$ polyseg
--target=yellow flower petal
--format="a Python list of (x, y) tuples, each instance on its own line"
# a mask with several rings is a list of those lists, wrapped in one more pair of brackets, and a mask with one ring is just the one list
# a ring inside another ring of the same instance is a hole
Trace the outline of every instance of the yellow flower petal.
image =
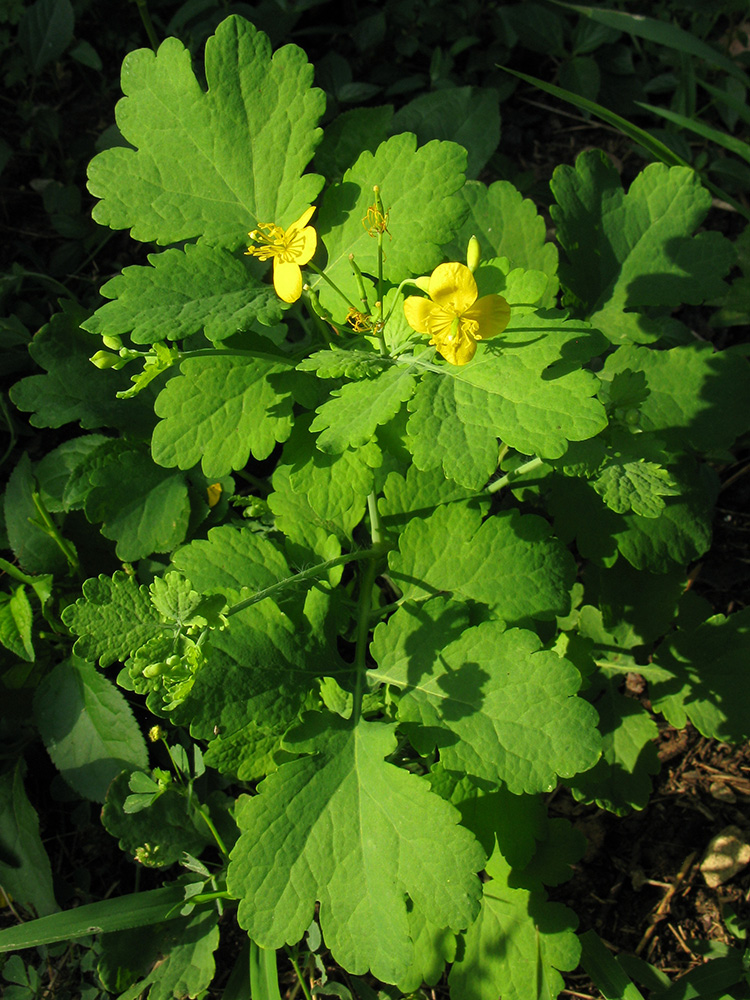
[(440, 264), (431, 274), (429, 288), (429, 294), (433, 302), (456, 315), (460, 315), (466, 312), (475, 303), (478, 293), (476, 282), (470, 270), (466, 265), (456, 262)]
[(495, 336), (503, 332), (507, 326), (510, 316), (510, 308), (504, 297), (496, 294), (490, 294), (479, 299), (472, 308), (466, 311), (463, 318), (467, 320), (473, 320), (477, 322), (479, 327), (478, 331), (475, 335), (477, 339), (487, 339)]
[(404, 303), (404, 310), (407, 321), (416, 332), (427, 335), (430, 331), (428, 325), (431, 313), (437, 308), (434, 303), (427, 299), (417, 296), (409, 296)]
[(459, 330), (458, 334), (452, 339), (435, 339), (431, 341), (442, 356), (453, 365), (459, 366), (467, 364), (474, 357), (476, 350), (476, 341)]
[(310, 206), (300, 217), (296, 222), (289, 226), (287, 231), (298, 229), (301, 229), (306, 226), (315, 211), (315, 206)]
[(458, 334), (458, 329), (460, 321), (458, 316), (438, 306), (433, 304), (433, 308), (428, 319), (428, 327), (427, 331), (431, 336), (437, 340), (442, 340), (451, 336), (456, 337)]
[(274, 257), (273, 264), (273, 283), (277, 294), (284, 302), (293, 303), (300, 298), (302, 291), (302, 277), (299, 265), (293, 262), (283, 262), (278, 257)]
[(305, 265), (311, 260), (315, 252), (317, 244), (317, 237), (316, 230), (311, 227), (304, 227), (300, 233), (295, 235), (294, 241), (291, 249), (294, 254), (295, 260), (298, 265)]

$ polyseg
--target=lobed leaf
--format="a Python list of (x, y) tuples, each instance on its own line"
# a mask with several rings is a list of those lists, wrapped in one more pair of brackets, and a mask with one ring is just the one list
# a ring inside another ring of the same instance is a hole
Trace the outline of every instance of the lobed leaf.
[(206, 476), (218, 478), (245, 466), (251, 452), (256, 459), (267, 458), (277, 442), (287, 440), (292, 426), (292, 397), (272, 381), (274, 377), (288, 371), (288, 365), (265, 357), (216, 357), (187, 358), (182, 362), (180, 376), (170, 379), (155, 403), (156, 414), (163, 418), (153, 431), (152, 456), (159, 465), (189, 469), (200, 462)]
[(551, 209), (558, 237), (569, 259), (560, 266), (561, 278), (575, 300), (581, 313), (613, 342), (650, 342), (661, 337), (661, 327), (652, 325), (638, 310), (650, 306), (672, 307), (721, 297), (726, 288), (722, 279), (735, 260), (731, 243), (716, 231), (690, 235), (703, 220), (711, 204), (711, 194), (701, 187), (698, 177), (690, 167), (668, 167), (660, 163), (650, 164), (636, 178), (625, 195), (616, 169), (602, 152), (589, 150), (577, 158), (575, 167), (561, 166), (555, 169), (551, 186), (558, 204)]
[(473, 235), (478, 239), (483, 258), (507, 257), (512, 268), (541, 271), (550, 278), (542, 303), (545, 307), (555, 306), (557, 287), (558, 250), (553, 242), (546, 242), (546, 224), (532, 200), (526, 199), (509, 181), (496, 181), (488, 187), (479, 181), (468, 181), (459, 194), (469, 207), (469, 213), (453, 240), (444, 248), (448, 259), (461, 261), (465, 259), (469, 240)]
[(377, 627), (371, 652), (380, 666), (368, 673), (374, 680), (401, 688), (399, 719), (428, 727), (440, 751), (441, 763), (449, 770), (468, 774), (496, 783), (503, 782), (512, 793), (552, 791), (559, 775), (570, 777), (593, 766), (601, 754), (594, 709), (576, 695), (582, 679), (573, 665), (553, 652), (541, 649), (541, 642), (534, 633), (519, 629), (506, 630), (501, 622), (489, 621), (463, 631), (450, 642), (442, 616), (450, 609), (440, 597), (420, 607), (403, 605), (387, 623)]
[(569, 441), (580, 441), (594, 436), (606, 426), (606, 412), (595, 396), (597, 380), (581, 366), (602, 348), (601, 336), (584, 325), (543, 314), (513, 317), (503, 336), (479, 352), (471, 364), (462, 367), (430, 365), (416, 357), (414, 366), (428, 368), (408, 408), (414, 413), (407, 425), (416, 465), (425, 470), (441, 465), (447, 477), (476, 489), (494, 472), (497, 464), (497, 439), (523, 453), (558, 459), (565, 452)]
[(596, 803), (599, 807), (624, 816), (633, 809), (643, 809), (648, 802), (652, 790), (650, 776), (658, 774), (660, 766), (655, 740), (658, 735), (656, 724), (640, 703), (619, 693), (621, 677), (600, 680), (592, 694), (599, 717), (599, 729), (602, 735), (602, 757), (592, 769), (566, 781), (577, 799)]
[(272, 55), (268, 37), (243, 18), (232, 14), (219, 25), (205, 48), (205, 91), (192, 70), (190, 53), (177, 38), (167, 38), (156, 52), (138, 48), (125, 58), (122, 70), (123, 98), (116, 107), (117, 124), (124, 138), (136, 148), (115, 147), (98, 154), (89, 165), (89, 191), (100, 200), (93, 213), (99, 223), (114, 229), (130, 228), (133, 239), (165, 245), (200, 237), (212, 244), (234, 249), (246, 243), (248, 233), (261, 221), (290, 226), (316, 197), (324, 180), (316, 174), (303, 174), (322, 133), (315, 127), (324, 109), (324, 92), (310, 87), (313, 71), (302, 49), (287, 44)]
[(508, 881), (509, 870), (502, 856), (496, 853), (487, 868), (493, 879), (485, 884), (480, 915), (464, 935), (464, 950), (453, 966), (448, 980), (453, 1000), (495, 1000), (500, 995), (506, 1000), (526, 1000), (530, 997), (555, 997), (565, 985), (559, 970), (568, 971), (577, 967), (580, 956), (580, 946), (575, 934), (577, 919), (571, 910), (561, 904), (547, 902), (544, 892), (532, 892), (524, 888), (511, 888)]
[(393, 365), (372, 379), (345, 383), (340, 389), (331, 391), (331, 399), (318, 407), (310, 429), (314, 432), (320, 431), (316, 444), (321, 451), (331, 454), (339, 454), (350, 448), (358, 448), (371, 440), (379, 426), (388, 422), (411, 396), (414, 390), (415, 380), (411, 366)]
[(704, 453), (729, 449), (737, 437), (750, 427), (750, 418), (745, 402), (750, 395), (750, 365), (746, 359), (732, 352), (716, 352), (709, 343), (694, 343), (664, 351), (628, 345), (621, 347), (607, 358), (600, 377), (610, 384), (620, 375), (643, 373), (646, 395), (639, 404), (640, 424), (643, 430), (657, 432), (669, 449), (679, 452), (691, 448)]
[[(392, 725), (362, 722), (354, 726), (343, 718), (315, 716), (285, 739), (289, 751), (313, 754), (285, 764), (259, 785), (257, 796), (241, 798), (236, 815), (242, 834), (230, 856), (228, 890), (240, 900), (238, 919), (251, 938), (263, 947), (276, 947), (299, 940), (312, 919), (316, 899), (320, 901), (320, 925), (335, 960), (356, 975), (368, 969), (388, 983), (406, 976), (414, 962), (415, 948), (409, 933), (407, 901), (437, 924), (458, 929), (468, 925), (476, 914), (480, 886), (475, 874), (483, 864), (483, 853), (470, 834), (457, 824), (458, 814), (421, 779), (383, 761), (397, 747)], [(297, 818), (292, 826), (288, 821), (290, 807)], [(437, 854), (432, 848), (437, 841), (442, 847)]]
[(552, 534), (548, 524), (537, 515), (522, 515), (515, 509), (501, 512), (482, 523), (480, 513), (464, 504), (455, 503), (440, 507), (424, 519), (412, 518), (400, 537), (398, 550), (388, 554), (391, 571), (407, 598), (421, 597), (441, 591), (451, 592), (460, 600), (473, 600), (488, 605), (495, 617), (517, 625), (532, 619), (549, 620), (568, 611), (570, 604), (570, 590), (575, 578), (575, 565), (571, 555)]
[[(432, 141), (417, 149), (416, 135), (406, 133), (389, 138), (373, 153), (364, 151), (339, 183), (328, 188), (321, 204), (317, 228), (328, 255), (326, 274), (354, 303), (360, 297), (349, 259), (352, 253), (362, 272), (377, 276), (377, 240), (369, 235), (363, 221), (374, 202), (373, 186), (379, 186), (393, 241), (386, 239), (383, 268), (384, 278), (396, 284), (406, 276), (429, 272), (444, 259), (440, 247), (452, 238), (466, 211), (458, 194), (464, 182), (465, 150), (451, 142)], [(310, 282), (325, 306), (335, 313), (340, 311), (340, 299), (320, 277)]]
[(78, 637), (73, 648), (75, 654), (85, 660), (99, 660), (102, 669), (119, 660), (123, 662), (135, 651), (164, 629), (158, 614), (150, 601), (148, 587), (137, 585), (133, 577), (118, 570), (111, 578), (104, 575), (86, 580), (82, 588), (82, 597), (64, 609), (61, 619)]
[(745, 609), (728, 617), (716, 615), (694, 628), (679, 629), (665, 639), (654, 656), (654, 663), (673, 674), (672, 679), (659, 681), (651, 686), (650, 692), (654, 710), (663, 713), (671, 724), (681, 729), (689, 719), (704, 736), (726, 742), (742, 742), (750, 737), (750, 687), (747, 682), (747, 646), (750, 629), (750, 609)]
[(210, 342), (220, 342), (240, 331), (247, 331), (257, 322), (267, 327), (280, 322), (282, 314), (281, 304), (272, 286), (259, 283), (244, 260), (220, 248), (198, 244), (147, 256), (151, 266), (129, 266), (102, 286), (100, 293), (112, 301), (100, 307), (81, 327), (90, 333), (109, 336), (129, 334), (135, 344), (153, 344), (166, 340), (177, 341), (202, 331)]

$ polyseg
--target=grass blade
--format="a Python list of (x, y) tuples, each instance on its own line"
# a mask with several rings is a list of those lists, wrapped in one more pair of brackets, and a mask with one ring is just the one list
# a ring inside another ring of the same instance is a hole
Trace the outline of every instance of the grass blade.
[[(656, 159), (670, 166), (684, 166), (693, 169), (687, 162), (652, 134), (610, 110), (582, 96), (518, 71), (500, 66), (503, 70), (548, 93), (552, 96), (572, 104), (613, 126), (642, 147)], [(706, 188), (716, 197), (730, 205), (744, 217), (750, 219), (750, 211), (743, 206), (725, 191), (706, 177), (705, 173), (697, 172)]]
[(587, 931), (580, 936), (582, 946), (581, 965), (600, 991), (606, 1000), (643, 1000), (643, 996), (615, 960), (595, 932)]
[(557, 5), (577, 12), (608, 27), (625, 32), (681, 52), (722, 69), (746, 85), (750, 85), (750, 78), (731, 58), (677, 25), (636, 14), (564, 2), (564, 0), (551, 0)]
[(694, 120), (688, 117), (670, 110), (658, 107), (642, 102), (635, 102), (641, 107), (677, 125), (721, 146), (750, 163), (750, 144), (705, 124), (700, 119)]
[(84, 905), (74, 909), (53, 914), (0, 931), (0, 953), (100, 933), (146, 926), (163, 921), (175, 915), (174, 909), (184, 903), (185, 891), (183, 886), (169, 886), (164, 888), (133, 894)]

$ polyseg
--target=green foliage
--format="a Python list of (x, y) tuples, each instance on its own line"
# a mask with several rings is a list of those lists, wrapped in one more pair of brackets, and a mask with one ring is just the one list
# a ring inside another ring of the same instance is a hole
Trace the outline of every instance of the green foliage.
[[(545, 794), (564, 783), (576, 798), (621, 815), (646, 805), (658, 766), (655, 715), (721, 740), (747, 740), (747, 615), (692, 614), (682, 595), (689, 564), (709, 550), (717, 490), (716, 470), (749, 431), (750, 366), (743, 350), (721, 351), (691, 336), (679, 307), (719, 307), (717, 326), (743, 315), (743, 277), (724, 283), (738, 255), (730, 240), (705, 226), (712, 197), (687, 165), (650, 164), (626, 184), (604, 154), (590, 150), (554, 172), (551, 211), (562, 260), (535, 202), (507, 179), (484, 185), (479, 173), (498, 174), (499, 87), (470, 77), (482, 55), (471, 33), (429, 51), (433, 88), (405, 104), (335, 110), (358, 94), (395, 96), (384, 64), (379, 83), (364, 85), (330, 53), (318, 73), (332, 100), (322, 134), (325, 101), (304, 51), (292, 43), (277, 49), (260, 29), (234, 13), (215, 27), (197, 16), (194, 38), (209, 35), (202, 60), (176, 37), (125, 56), (117, 117), (120, 139), (95, 155), (88, 171), (96, 221), (151, 246), (104, 284), (98, 309), (67, 300), (48, 319), (26, 307), (0, 331), (0, 348), (12, 358), (10, 400), (30, 418), (22, 433), (10, 415), (0, 605), (2, 721), (20, 747), (29, 739), (13, 712), (22, 705), (56, 768), (75, 794), (103, 804), (102, 822), (125, 854), (173, 879), (158, 900), (145, 893), (62, 924), (26, 921), (22, 933), (0, 932), (0, 949), (45, 943), (102, 927), (98, 970), (106, 988), (125, 997), (199, 996), (212, 986), (221, 912), (231, 909), (249, 938), (249, 977), (258, 995), (278, 995), (274, 949), (346, 969), (353, 992), (371, 1000), (366, 972), (408, 994), (444, 976), (454, 1000), (556, 996), (580, 955), (575, 913), (548, 899), (546, 887), (564, 883), (584, 847), (567, 820), (549, 818)], [(608, 83), (600, 48), (616, 55), (624, 17), (571, 21), (548, 4), (498, 7), (496, 45), (554, 51), (562, 81), (593, 99)], [(22, 907), (53, 915), (52, 873), (18, 766), (0, 777), (5, 802), (0, 881)], [(423, 4), (388, 5), (357, 27), (355, 43), (363, 53), (398, 22), (398, 59), (428, 44), (429, 26), (407, 31)], [(33, 75), (47, 64), (33, 28), (46, 0), (23, 22), (24, 56)], [(652, 711), (622, 688), (627, 672), (644, 676)], [(279, 298), (284, 271), (304, 270), (301, 292)], [(459, 336), (476, 345), (453, 365), (445, 348)], [(31, 991), (34, 971), (13, 962), (10, 981)], [(73, 38), (61, 5), (56, 59)], [(315, 247), (289, 228), (301, 217), (318, 233)], [(66, 197), (56, 187), (47, 198), (59, 224)], [(348, 999), (349, 986), (322, 982), (320, 989)], [(679, 34), (644, 36), (680, 48)], [(465, 85), (453, 67), (469, 51)]]

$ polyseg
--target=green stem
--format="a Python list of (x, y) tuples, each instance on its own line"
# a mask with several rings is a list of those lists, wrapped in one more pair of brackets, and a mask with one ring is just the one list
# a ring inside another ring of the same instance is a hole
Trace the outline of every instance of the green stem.
[(34, 523), (53, 539), (64, 555), (72, 571), (78, 575), (80, 568), (80, 564), (74, 549), (61, 535), (57, 527), (43, 503), (39, 494), (33, 490), (32, 499), (39, 516), (43, 520), (41, 524), (29, 518), (30, 523)]
[(365, 314), (370, 314), (370, 309), (365, 288), (362, 274), (354, 258), (354, 254), (349, 254), (349, 260), (357, 283)]
[(221, 837), (211, 819), (207, 807), (201, 804), (200, 803), (198, 810), (212, 834), (222, 854), (227, 858), (229, 853)]
[(308, 267), (316, 273), (332, 287), (344, 300), (350, 307), (356, 309), (356, 306), (351, 301), (331, 279), (319, 268), (310, 261), (305, 267)]
[(372, 599), (372, 593), (377, 573), (378, 555), (382, 553), (381, 542), (381, 530), (376, 495), (372, 492), (368, 497), (368, 509), (373, 547), (373, 554), (368, 563), (362, 576), (357, 613), (356, 645), (355, 652), (355, 689), (353, 697), (352, 725), (356, 726), (361, 716), (362, 705), (367, 665), (366, 660), (370, 627), (370, 618)]
[(544, 463), (543, 459), (537, 457), (511, 471), (500, 479), (494, 482), (488, 486), (486, 492), (492, 494), (497, 492), (509, 484), (541, 467)]
[(230, 607), (224, 614), (230, 616), (282, 591), (301, 582), (321, 576), (330, 569), (350, 562), (370, 559), (374, 560), (386, 552), (387, 548), (381, 544), (367, 549), (344, 554), (311, 567), (294, 575), (284, 579), (260, 591)]
[(210, 893), (201, 893), (191, 897), (190, 901), (196, 903), (201, 903), (215, 900), (216, 899), (223, 899), (231, 901), (236, 901), (236, 897), (232, 896), (228, 891), (217, 891)]
[(137, 5), (142, 22), (152, 48), (156, 51), (159, 44), (151, 17), (148, 9), (147, 0), (136, 0)]
[(304, 981), (303, 975), (291, 949), (287, 946), (285, 950), (291, 963), (292, 964), (300, 986), (305, 996), (306, 1000), (312, 1000), (311, 995)]

